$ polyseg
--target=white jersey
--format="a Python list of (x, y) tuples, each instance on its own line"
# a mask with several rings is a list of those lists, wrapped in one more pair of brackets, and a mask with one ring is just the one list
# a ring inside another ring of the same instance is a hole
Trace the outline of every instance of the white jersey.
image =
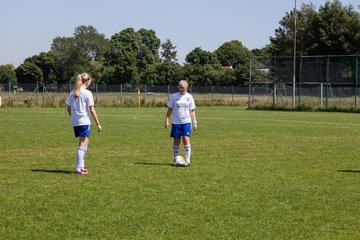
[(169, 108), (173, 109), (173, 113), (172, 124), (180, 124), (191, 123), (191, 119), (190, 112), (191, 111), (195, 109), (195, 103), (193, 98), (192, 95), (186, 92), (184, 95), (179, 92), (176, 93), (172, 95), (171, 95), (170, 99), (167, 105)]
[(74, 91), (71, 92), (65, 103), (69, 106), (71, 107), (71, 123), (73, 127), (78, 126), (87, 125), (91, 125), (90, 115), (90, 111), (89, 107), (94, 105), (94, 102), (92, 93), (88, 90), (84, 88), (81, 88), (79, 97), (75, 98), (74, 97)]

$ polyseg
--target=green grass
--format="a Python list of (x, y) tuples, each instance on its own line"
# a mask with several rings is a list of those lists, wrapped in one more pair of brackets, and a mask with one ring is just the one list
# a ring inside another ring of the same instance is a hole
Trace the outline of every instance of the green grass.
[(360, 212), (360, 164), (358, 151), (360, 144), (360, 115), (350, 113), (249, 111), (234, 107), (199, 107), (197, 111), (199, 130), (192, 134), (192, 166), (188, 168), (171, 167), (172, 141), (163, 126), (166, 108), (97, 108), (104, 131), (100, 133), (92, 132), (86, 166), (92, 170), (87, 176), (73, 175), (77, 141), (74, 137), (66, 110), (57, 108), (43, 109), (32, 108), (28, 109), (10, 108), (0, 109), (0, 239), (360, 239), (358, 223)]

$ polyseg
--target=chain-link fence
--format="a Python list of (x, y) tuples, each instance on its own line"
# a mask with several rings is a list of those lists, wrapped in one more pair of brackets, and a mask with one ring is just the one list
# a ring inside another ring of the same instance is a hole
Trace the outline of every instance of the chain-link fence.
[[(89, 89), (93, 94), (97, 106), (165, 106), (171, 94), (178, 91), (178, 87), (173, 85), (155, 86), (149, 86), (145, 85), (141, 86), (129, 85), (98, 85), (92, 84)], [(19, 84), (15, 85), (6, 83), (7, 84), (0, 84), (0, 95), (1, 101), (0, 105), (3, 107), (52, 107), (65, 106), (65, 101), (73, 87), (71, 84), (46, 85), (36, 84)], [(189, 91), (193, 96), (197, 104), (222, 105), (247, 105), (248, 97), (248, 87), (232, 87), (204, 86), (190, 86)]]
[[(291, 107), (294, 100), (295, 106), (299, 106), (303, 105), (313, 107), (327, 108), (332, 107), (352, 107), (356, 108), (358, 106), (359, 70), (359, 56), (305, 56), (303, 57), (296, 57), (295, 68), (294, 67), (294, 58), (290, 57), (276, 58), (277, 57), (265, 58), (252, 58), (250, 66), (249, 97), (249, 107), (253, 107), (259, 105), (267, 105)], [(294, 79), (294, 68), (296, 73)]]
[[(249, 87), (222, 86), (190, 86), (189, 91), (194, 97), (198, 104), (244, 105), (249, 107), (262, 106), (282, 106), (286, 107), (303, 106), (326, 108), (335, 107), (357, 108), (359, 103), (359, 56), (306, 56), (296, 57), (295, 65), (293, 57), (260, 57), (252, 58), (250, 62)], [(104, 106), (165, 106), (171, 94), (177, 91), (177, 86), (171, 85), (158, 86), (112, 85), (93, 85), (89, 88), (93, 93), (97, 105)], [(64, 106), (66, 98), (72, 89), (72, 84), (55, 85), (27, 84), (20, 84), (14, 85), (7, 83), (0, 85), (0, 106), (36, 106), (40, 107), (51, 106)]]

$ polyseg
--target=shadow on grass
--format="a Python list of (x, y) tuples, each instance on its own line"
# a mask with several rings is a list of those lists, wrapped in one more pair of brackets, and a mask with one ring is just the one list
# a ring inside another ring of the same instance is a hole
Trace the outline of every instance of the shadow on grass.
[(62, 170), (57, 170), (41, 169), (31, 169), (32, 172), (39, 172), (54, 173), (69, 174), (74, 174), (74, 171)]
[(360, 170), (337, 170), (338, 172), (351, 173), (360, 173)]
[(160, 166), (173, 166), (172, 164), (164, 163), (159, 163), (145, 162), (139, 162), (134, 164), (139, 165), (145, 165)]

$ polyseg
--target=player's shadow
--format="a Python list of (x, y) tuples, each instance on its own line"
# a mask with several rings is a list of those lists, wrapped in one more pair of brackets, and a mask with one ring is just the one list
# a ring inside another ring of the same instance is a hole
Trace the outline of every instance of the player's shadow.
[(360, 173), (360, 170), (337, 170), (337, 172), (350, 173)]
[(32, 172), (38, 172), (53, 173), (68, 174), (73, 174), (74, 172), (75, 171), (62, 170), (58, 170), (42, 169), (31, 169)]
[(163, 163), (147, 162), (138, 162), (134, 164), (138, 165), (142, 165), (157, 166), (173, 166), (172, 164), (168, 163)]

